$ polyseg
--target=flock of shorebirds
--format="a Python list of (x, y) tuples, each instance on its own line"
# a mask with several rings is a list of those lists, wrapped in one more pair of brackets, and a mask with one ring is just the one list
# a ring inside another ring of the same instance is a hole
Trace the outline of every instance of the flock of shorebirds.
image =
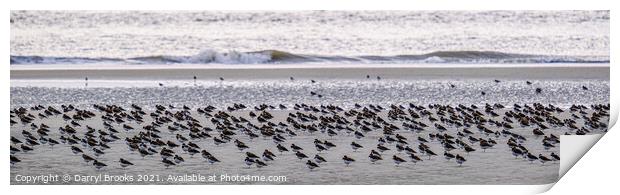
[[(200, 107), (193, 109), (187, 106), (156, 105), (154, 109), (146, 109), (134, 104), (129, 107), (114, 105), (94, 105), (90, 108), (80, 109), (72, 105), (20, 107), (10, 111), (11, 128), (21, 129), (21, 136), (11, 134), (10, 159), (11, 165), (18, 166), (21, 162), (19, 155), (44, 147), (64, 146), (79, 158), (97, 169), (107, 167), (110, 162), (101, 162), (98, 157), (105, 155), (111, 142), (124, 142), (130, 155), (139, 155), (143, 157), (157, 157), (164, 167), (182, 166), (186, 158), (199, 154), (210, 164), (236, 162), (222, 162), (208, 151), (212, 148), (198, 146), (202, 142), (211, 142), (216, 145), (233, 144), (246, 157), (237, 161), (249, 167), (266, 167), (280, 155), (293, 154), (311, 170), (318, 168), (328, 160), (322, 155), (336, 147), (351, 147), (350, 152), (356, 152), (363, 148), (372, 148), (366, 159), (355, 159), (346, 154), (340, 154), (345, 167), (355, 163), (375, 163), (389, 159), (397, 166), (407, 162), (420, 163), (439, 155), (459, 166), (467, 162), (467, 154), (474, 152), (484, 152), (498, 144), (507, 144), (510, 148), (505, 154), (530, 161), (544, 163), (561, 160), (557, 154), (534, 154), (522, 144), (531, 136), (546, 150), (556, 147), (560, 143), (559, 136), (547, 131), (551, 129), (562, 129), (564, 133), (581, 135), (593, 132), (606, 132), (609, 115), (609, 105), (573, 105), (569, 108), (563, 109), (553, 105), (531, 104), (506, 106), (501, 104), (469, 105), (416, 105), (411, 103), (407, 105), (356, 105), (349, 110), (332, 104), (315, 106), (303, 104), (285, 105), (257, 105), (252, 108), (239, 104), (219, 109), (213, 106)], [(319, 140), (317, 135), (333, 137), (340, 136), (352, 136), (355, 140), (370, 139), (370, 132), (381, 134), (373, 145), (352, 141), (349, 146), (339, 146), (327, 140)], [(253, 145), (245, 140), (262, 139), (274, 141), (271, 147), (258, 154), (248, 151)], [(313, 141), (314, 148), (303, 148), (289, 139), (297, 136), (317, 136)], [(55, 129), (44, 123), (47, 119), (65, 120), (63, 124), (51, 124), (59, 127)], [(99, 119), (103, 128), (91, 127), (82, 122)], [(124, 168), (135, 165), (128, 160), (121, 158), (115, 163)], [(274, 117), (273, 112), (286, 112), (286, 117)], [(431, 145), (438, 146), (443, 151), (433, 151)], [(384, 153), (390, 150), (394, 151), (391, 156)], [(131, 136), (120, 131), (133, 132)]]

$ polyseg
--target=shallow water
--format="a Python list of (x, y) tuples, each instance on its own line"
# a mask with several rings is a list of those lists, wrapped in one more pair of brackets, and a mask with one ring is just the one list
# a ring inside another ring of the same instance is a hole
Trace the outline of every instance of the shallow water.
[[(408, 160), (407, 156), (403, 153), (396, 152), (394, 144), (386, 145), (393, 150), (382, 153), (384, 160), (374, 164), (370, 163), (367, 156), (371, 149), (375, 149), (377, 140), (382, 134), (378, 131), (372, 131), (360, 140), (343, 132), (333, 138), (319, 132), (312, 134), (302, 132), (296, 137), (287, 137), (286, 147), (293, 143), (305, 149), (302, 151), (311, 157), (317, 154), (313, 144), (313, 139), (328, 140), (338, 146), (320, 153), (328, 162), (320, 164), (320, 168), (310, 171), (306, 168), (305, 161), (299, 161), (292, 152), (278, 153), (272, 140), (260, 138), (250, 141), (245, 135), (235, 137), (252, 147), (248, 151), (260, 155), (264, 149), (269, 149), (277, 155), (276, 160), (261, 169), (255, 167), (247, 168), (243, 162), (245, 154), (239, 151), (232, 143), (216, 146), (212, 139), (191, 140), (211, 153), (223, 162), (209, 165), (199, 154), (191, 158), (179, 148), (172, 149), (185, 158), (186, 162), (172, 168), (165, 168), (157, 155), (143, 158), (136, 152), (129, 152), (125, 143), (121, 140), (109, 144), (112, 148), (97, 159), (102, 162), (106, 163), (108, 167), (98, 170), (84, 162), (79, 155), (74, 155), (68, 145), (46, 146), (37, 146), (33, 152), (15, 154), (23, 161), (11, 167), (11, 184), (23, 184), (14, 180), (17, 175), (33, 175), (46, 174), (71, 175), (72, 180), (68, 182), (50, 182), (58, 184), (87, 184), (73, 181), (74, 175), (96, 175), (101, 174), (134, 176), (134, 182), (102, 182), (97, 184), (251, 184), (390, 184), (544, 184), (554, 182), (558, 176), (559, 163), (531, 163), (524, 159), (513, 157), (505, 142), (507, 138), (490, 136), (499, 143), (495, 147), (484, 152), (476, 145), (478, 151), (466, 154), (459, 148), (451, 153), (464, 155), (467, 161), (463, 166), (458, 166), (454, 160), (448, 161), (441, 155), (443, 150), (436, 140), (428, 144), (439, 155), (430, 159), (420, 154), (423, 161), (416, 164), (409, 162), (396, 167), (390, 158), (393, 154)], [(524, 135), (529, 140), (522, 144), (535, 154), (541, 153), (548, 156), (552, 151), (559, 155), (559, 146), (545, 151), (540, 144), (542, 138), (531, 135), (531, 129), (516, 128), (512, 132)], [(236, 175), (286, 176), (286, 181), (270, 182), (226, 182), (218, 180), (221, 174)], [(218, 182), (174, 182), (166, 180), (170, 175), (180, 176), (186, 174), (217, 175)], [(415, 148), (419, 143), (416, 138), (421, 136), (429, 140), (426, 133), (418, 134), (410, 132), (399, 131)], [(59, 125), (65, 125), (58, 116), (51, 121), (46, 121), (53, 131), (51, 137), (56, 139), (59, 135), (56, 130)], [(145, 182), (137, 181), (138, 175), (156, 174), (164, 181), (156, 182)], [(118, 158), (125, 158), (137, 165), (122, 169), (118, 164)], [(341, 159), (343, 154), (358, 160), (350, 166), (345, 166)], [(20, 131), (25, 128), (17, 125), (11, 128), (11, 135), (21, 138)], [(101, 128), (101, 120), (91, 119), (84, 123), (96, 128)], [(354, 153), (349, 145), (353, 140), (365, 147)], [(165, 131), (161, 133), (162, 140), (175, 140), (173, 135)], [(545, 132), (559, 135), (566, 131), (565, 129), (550, 129)], [(123, 132), (116, 134), (122, 137), (135, 135), (137, 131)], [(475, 137), (487, 137), (476, 131)], [(449, 129), (448, 134), (454, 134), (456, 129)], [(86, 153), (93, 157), (91, 150)], [(248, 118), (247, 113), (243, 113), (244, 118)], [(139, 126), (134, 123), (128, 123), (133, 126)], [(210, 123), (203, 121), (202, 125)]]
[[(360, 80), (333, 80), (317, 79), (315, 84), (307, 80), (241, 80), (209, 81), (174, 80), (158, 81), (135, 80), (119, 81), (89, 81), (87, 87), (85, 81), (69, 80), (11, 80), (11, 106), (29, 106), (35, 104), (55, 105), (72, 104), (88, 108), (95, 102), (102, 104), (114, 104), (128, 106), (132, 103), (149, 106), (163, 104), (199, 106), (212, 105), (222, 109), (236, 102), (253, 106), (262, 103), (275, 105), (282, 104), (290, 106), (297, 103), (305, 103), (309, 105), (330, 104), (351, 107), (356, 103), (384, 105), (412, 103), (421, 104), (436, 104), (465, 105), (491, 103), (500, 103), (506, 105), (532, 103), (552, 104), (567, 107), (573, 104), (607, 104), (609, 100), (609, 81), (589, 79), (585, 80), (530, 80), (533, 84), (527, 85), (525, 80), (506, 80), (496, 83), (491, 79), (417, 80), (384, 79), (379, 80), (373, 79)], [(543, 93), (536, 93), (536, 88), (541, 88)], [(581, 86), (586, 86), (589, 90), (583, 90)], [(311, 96), (311, 91), (318, 94)], [(159, 83), (165, 85), (160, 88)]]
[[(23, 161), (11, 167), (11, 184), (24, 184), (15, 181), (17, 175), (59, 174), (82, 175), (130, 175), (135, 179), (130, 182), (102, 182), (106, 184), (151, 184), (155, 183), (178, 184), (346, 184), (542, 184), (555, 182), (558, 176), (559, 163), (531, 163), (523, 159), (513, 157), (506, 143), (507, 137), (489, 137), (499, 142), (495, 147), (484, 152), (475, 144), (476, 152), (466, 154), (459, 148), (451, 153), (466, 155), (467, 162), (460, 168), (453, 160), (447, 161), (442, 157), (443, 150), (437, 141), (428, 144), (439, 156), (431, 158), (421, 157), (424, 161), (415, 165), (410, 162), (396, 167), (391, 159), (392, 155), (406, 156), (395, 151), (394, 144), (387, 145), (393, 150), (383, 153), (384, 160), (376, 164), (371, 164), (366, 155), (375, 147), (381, 131), (372, 131), (360, 140), (343, 132), (333, 138), (319, 132), (313, 134), (298, 132), (299, 136), (287, 138), (286, 147), (293, 143), (303, 147), (306, 154), (312, 157), (316, 152), (312, 141), (316, 138), (333, 142), (338, 146), (320, 154), (329, 161), (314, 171), (309, 171), (303, 161), (298, 160), (293, 153), (278, 153), (272, 140), (260, 138), (250, 141), (246, 135), (235, 137), (252, 147), (248, 150), (260, 155), (265, 148), (277, 153), (276, 161), (263, 168), (246, 168), (243, 162), (244, 153), (239, 152), (232, 143), (215, 146), (212, 139), (192, 140), (222, 161), (210, 166), (199, 154), (191, 158), (179, 148), (173, 149), (184, 157), (186, 162), (178, 166), (165, 169), (157, 155), (143, 158), (136, 152), (129, 152), (125, 143), (121, 140), (109, 144), (112, 148), (98, 159), (109, 166), (98, 170), (82, 161), (81, 156), (72, 154), (68, 145), (46, 146), (37, 146), (33, 152), (15, 154)], [(316, 84), (305, 80), (293, 81), (260, 80), (248, 81), (201, 81), (197, 83), (182, 81), (165, 82), (164, 87), (159, 87), (155, 81), (109, 83), (92, 81), (87, 88), (78, 82), (54, 87), (57, 83), (11, 81), (11, 107), (43, 105), (75, 104), (78, 108), (93, 109), (92, 104), (114, 104), (126, 106), (135, 103), (148, 110), (153, 110), (155, 104), (187, 105), (193, 108), (211, 105), (221, 109), (234, 103), (244, 103), (250, 108), (261, 103), (290, 106), (296, 103), (304, 103), (309, 105), (332, 104), (351, 109), (355, 102), (362, 104), (377, 104), (386, 107), (390, 104), (413, 104), (423, 105), (431, 103), (447, 104), (482, 105), (486, 103), (499, 103), (507, 105), (539, 102), (544, 105), (551, 104), (564, 108), (573, 104), (607, 104), (609, 100), (609, 82), (601, 80), (532, 80), (532, 85), (526, 85), (524, 80), (504, 80), (498, 83), (491, 80), (369, 80), (317, 80)], [(541, 138), (532, 134), (532, 128), (515, 127), (512, 132), (525, 136), (529, 140), (522, 144), (536, 155), (541, 153), (547, 156), (552, 152), (559, 154), (559, 146), (545, 151), (541, 144)], [(237, 175), (286, 176), (286, 181), (270, 182), (251, 181), (239, 182), (224, 182), (219, 180), (220, 174)], [(186, 174), (217, 175), (217, 182), (174, 182), (166, 180), (169, 175), (177, 176)], [(43, 122), (51, 126), (51, 137), (55, 138), (59, 136), (57, 128), (66, 124), (59, 115)], [(418, 135), (408, 131), (396, 131), (406, 137), (415, 148), (418, 144), (417, 135), (428, 139), (428, 134), (437, 132), (433, 129)], [(157, 174), (164, 182), (136, 182), (138, 175)], [(98, 129), (103, 127), (98, 116), (80, 123)], [(21, 131), (30, 127), (17, 124), (11, 127), (11, 135), (22, 139)], [(117, 163), (118, 158), (126, 159), (137, 165), (122, 169)], [(271, 111), (275, 116), (274, 122), (283, 121), (288, 111)], [(565, 128), (552, 128), (544, 131), (559, 136), (569, 131)], [(135, 135), (137, 130), (126, 132), (116, 123), (120, 138)], [(350, 166), (345, 166), (341, 159), (343, 154), (358, 160)], [(357, 152), (353, 152), (350, 146), (352, 140), (365, 147)], [(194, 117), (200, 119), (202, 125), (213, 125), (203, 116), (193, 113)], [(163, 140), (175, 140), (173, 135), (164, 130), (161, 134)], [(249, 119), (246, 111), (238, 111), (234, 114)], [(322, 94), (323, 98), (310, 95), (310, 90)], [(543, 93), (535, 94), (535, 87), (543, 88)], [(475, 137), (488, 137), (475, 130)], [(457, 129), (449, 128), (448, 133), (454, 135)], [(129, 124), (135, 127), (143, 126), (130, 121)], [(69, 184), (85, 184), (71, 180)], [(79, 135), (85, 132), (84, 128), (79, 128)], [(591, 133), (604, 133), (600, 129)], [(150, 122), (150, 117), (145, 117), (146, 123)], [(589, 90), (583, 90), (581, 86), (587, 86)], [(481, 95), (480, 91), (486, 91), (486, 95)]]

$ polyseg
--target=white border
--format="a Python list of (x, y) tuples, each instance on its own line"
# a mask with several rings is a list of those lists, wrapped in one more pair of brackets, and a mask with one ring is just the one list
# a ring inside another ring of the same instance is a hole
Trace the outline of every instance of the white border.
[[(310, 9), (333, 10), (351, 9), (364, 10), (407, 10), (411, 9), (440, 10), (534, 10), (586, 9), (612, 10), (612, 32), (619, 32), (613, 28), (618, 26), (613, 14), (617, 6), (610, 1), (596, 0), (581, 1), (575, 0), (516, 0), (508, 1), (486, 0), (383, 0), (374, 2), (349, 0), (319, 0), (305, 1), (281, 0), (240, 0), (198, 1), (177, 0), (169, 2), (157, 1), (143, 1), (109, 0), (105, 1), (61, 0), (48, 1), (40, 0), (23, 0), (8, 2), (4, 0), (3, 4), (8, 4), (2, 18), (5, 22), (3, 55), (1, 57), (5, 63), (9, 62), (10, 38), (9, 10), (29, 9), (86, 10), (136, 9), (159, 10), (165, 9), (186, 10), (293, 10)], [(92, 194), (126, 193), (143, 194), (181, 194), (192, 193), (225, 194), (242, 192), (256, 194), (325, 193), (351, 194), (368, 193), (398, 194), (403, 193), (428, 194), (451, 194), (455, 192), (460, 194), (487, 193), (499, 194), (514, 193), (519, 194), (540, 192), (550, 186), (473, 186), (276, 186), (136, 186), (43, 186), (39, 187), (25, 186), (8, 186), (11, 194), (24, 193), (31, 194), (43, 192), (47, 194), (85, 193)], [(618, 160), (617, 149), (620, 133), (611, 130), (573, 169), (550, 191), (555, 194), (580, 192), (597, 194), (615, 192), (616, 176), (620, 166), (615, 165)], [(1, 85), (3, 90), (2, 97), (5, 101), (1, 108), (6, 111), (9, 107), (9, 64), (4, 64), (4, 71), (0, 71), (0, 75), (4, 81)], [(618, 86), (615, 76), (620, 76), (613, 64), (615, 57), (611, 51), (611, 87)], [(5, 185), (9, 185), (9, 162), (5, 160), (1, 169), (6, 175), (0, 178)], [(612, 112), (617, 118), (618, 94), (612, 89)], [(0, 139), (4, 145), (8, 145), (9, 130), (4, 130), (5, 139)], [(8, 112), (1, 112), (0, 118), (8, 118)], [(0, 120), (4, 128), (9, 126), (7, 120)], [(612, 51), (617, 45), (612, 37)], [(7, 148), (3, 147), (1, 151), (8, 155)]]

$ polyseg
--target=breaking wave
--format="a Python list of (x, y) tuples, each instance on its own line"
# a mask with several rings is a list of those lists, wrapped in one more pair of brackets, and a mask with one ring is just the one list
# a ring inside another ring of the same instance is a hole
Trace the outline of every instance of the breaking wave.
[(12, 65), (21, 64), (82, 64), (105, 63), (128, 64), (285, 64), (308, 63), (425, 63), (465, 63), (469, 64), (502, 63), (508, 64), (515, 63), (610, 63), (609, 56), (568, 56), (521, 54), (507, 53), (491, 51), (440, 51), (423, 54), (413, 55), (404, 55), (382, 56), (373, 55), (353, 56), (323, 55), (299, 54), (276, 50), (266, 50), (247, 52), (240, 52), (236, 51), (222, 52), (211, 50), (205, 50), (196, 55), (184, 56), (175, 56), (161, 55), (127, 58), (97, 58), (75, 57), (31, 56), (10, 56), (10, 62)]

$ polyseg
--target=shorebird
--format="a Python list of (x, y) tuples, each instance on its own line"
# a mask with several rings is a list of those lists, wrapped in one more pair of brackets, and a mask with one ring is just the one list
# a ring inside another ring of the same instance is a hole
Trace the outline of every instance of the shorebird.
[(556, 161), (560, 160), (560, 157), (556, 154), (552, 152), (550, 155), (553, 159), (555, 161)]
[(289, 150), (285, 147), (279, 144), (276, 146), (278, 150), (280, 153), (284, 152), (288, 152)]
[(406, 161), (399, 157), (395, 155), (393, 155), (393, 160), (396, 165), (397, 166), (402, 163), (406, 162)]
[(524, 152), (518, 148), (516, 147), (512, 147), (511, 152), (512, 150), (512, 155), (516, 157), (514, 158), (520, 157), (518, 156), (523, 156), (524, 154)]
[(294, 144), (291, 144), (290, 148), (295, 152), (297, 152), (301, 150), (302, 150), (304, 149)]
[(211, 164), (212, 164), (216, 163), (221, 161), (212, 155), (210, 155), (207, 157), (207, 161)]
[(214, 137), (213, 140), (214, 140), (214, 144), (217, 146), (219, 146), (221, 144), (227, 143), (226, 142), (216, 137)]
[(71, 149), (74, 154), (84, 153), (83, 152), (80, 148), (79, 148), (75, 146), (71, 146)]
[(321, 156), (317, 154), (314, 156), (314, 161), (319, 164), (327, 161)]
[(405, 146), (404, 150), (407, 154), (411, 154), (418, 153), (416, 151), (408, 146)]
[(10, 164), (13, 165), (20, 162), (22, 161), (16, 157), (12, 155), (10, 155)]
[(432, 156), (436, 156), (436, 153), (435, 153), (431, 150), (427, 148), (425, 148), (424, 153), (429, 157), (429, 161), (430, 160)]
[(421, 161), (423, 160), (414, 154), (412, 152), (409, 156), (412, 162), (416, 163)]
[(253, 159), (258, 159), (259, 157), (255, 154), (251, 152), (246, 152), (246, 156)]
[(315, 147), (317, 151), (318, 152), (320, 153), (322, 151), (327, 150), (327, 148), (321, 144), (317, 143), (316, 145), (315, 143)]
[(14, 145), (22, 143), (22, 141), (12, 136), (11, 136), (10, 140), (13, 145), (14, 143)]
[(234, 141), (237, 147), (240, 151), (242, 151), (249, 148), (246, 144), (236, 139), (234, 140), (236, 141)]
[(343, 160), (346, 165), (347, 166), (352, 163), (356, 161), (355, 160), (345, 155), (344, 155), (342, 159), (343, 159)]
[(184, 160), (182, 157), (181, 157), (177, 155), (176, 154), (173, 158), (175, 163), (178, 164), (185, 161)]
[(312, 171), (314, 169), (319, 167), (320, 166), (315, 163), (309, 160), (307, 160), (306, 164), (308, 168)]
[(244, 160), (245, 164), (249, 167), (248, 168), (255, 163), (254, 159), (250, 158), (251, 157), (246, 157)]
[(95, 160), (95, 159), (85, 154), (82, 154), (82, 157), (83, 159), (87, 164), (94, 160)]
[(14, 154), (21, 151), (21, 150), (18, 149), (12, 146), (10, 146), (10, 153), (13, 154)]
[(543, 154), (539, 154), (538, 158), (542, 164), (546, 163), (544, 162), (553, 161), (547, 157), (542, 155)]
[(121, 167), (125, 168), (126, 167), (133, 165), (135, 165), (129, 161), (122, 158), (120, 158), (119, 162)]
[(368, 155), (370, 161), (374, 164), (376, 162), (380, 160), (383, 160), (381, 156), (379, 154), (371, 153), (370, 155), (369, 153), (369, 157)]
[(484, 153), (486, 150), (487, 149), (492, 147), (493, 145), (490, 144), (487, 140), (481, 139), (480, 139), (479, 143), (481, 148), (482, 148)]
[(464, 148), (465, 152), (469, 154), (471, 152), (477, 151), (475, 149), (469, 146), (464, 146)]
[[(23, 144), (20, 145), (21, 150), (25, 153), (29, 151), (31, 151), (34, 149)], [(78, 153), (73, 152), (76, 154)]]
[(357, 131), (355, 131), (354, 134), (357, 139), (361, 139), (361, 138), (365, 137), (361, 132)]
[(377, 147), (378, 150), (382, 153), (385, 151), (390, 150), (390, 149), (380, 144), (378, 144)]
[(459, 165), (460, 167), (466, 160), (466, 159), (458, 154), (457, 154), (455, 158), (456, 158), (456, 161)]
[(212, 156), (210, 153), (205, 150), (203, 150), (201, 151), (201, 155), (204, 159), (205, 157), (205, 160), (208, 160), (209, 156)]
[(192, 147), (189, 147), (187, 152), (190, 154), (190, 158), (194, 157), (192, 156), (194, 155), (198, 153), (199, 153), (201, 152), (196, 149)]
[(93, 164), (95, 167), (95, 168), (99, 170), (100, 169), (107, 166), (107, 165), (96, 160), (94, 160)]
[(526, 156), (527, 158), (530, 162), (531, 163), (534, 161), (538, 160), (538, 157), (537, 157), (530, 153), (529, 152)]
[(97, 155), (97, 157), (104, 154), (106, 153), (101, 150), (97, 148), (94, 148), (92, 149), (96, 157)]
[(448, 161), (456, 157), (454, 156), (456, 155), (446, 152), (448, 151), (444, 151), (444, 156)]
[(301, 160), (305, 158), (308, 158), (308, 156), (303, 153), (302, 153), (299, 151), (298, 150), (295, 154), (298, 159)]
[(354, 142), (353, 143), (352, 141), (351, 146), (354, 151), (357, 151), (357, 149), (362, 148), (363, 148), (363, 146)]
[(273, 158), (277, 156), (270, 151), (266, 149), (265, 149), (262, 155), (263, 160), (266, 161), (272, 161), (275, 159)]
[(161, 160), (163, 161), (162, 162), (166, 168), (170, 168), (168, 167), (171, 166), (177, 165), (175, 163), (165, 158)]
[(254, 160), (256, 165), (257, 165), (257, 168), (261, 168), (265, 166), (267, 166), (267, 164), (263, 162), (258, 159), (256, 159)]

